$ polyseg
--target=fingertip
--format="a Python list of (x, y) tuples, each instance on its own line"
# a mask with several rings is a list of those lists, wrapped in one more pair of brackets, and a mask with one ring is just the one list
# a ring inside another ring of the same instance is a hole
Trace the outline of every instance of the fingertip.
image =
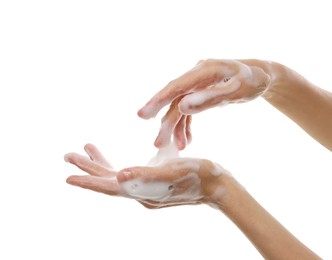
[(66, 183), (72, 185), (74, 185), (75, 181), (75, 176), (70, 176), (66, 179)]
[(144, 107), (142, 108), (137, 111), (137, 115), (141, 118), (144, 119), (148, 119), (148, 118), (144, 110)]
[(138, 110), (137, 115), (142, 118), (145, 119), (150, 119), (156, 117), (159, 112), (163, 107), (169, 103), (170, 102), (165, 102), (158, 96), (160, 95), (157, 95), (153, 98), (140, 109)]
[(160, 130), (156, 139), (154, 143), (155, 147), (160, 148), (167, 146), (169, 143), (170, 145), (172, 135), (174, 128), (174, 126), (172, 122), (171, 124), (169, 119), (166, 120), (163, 120)]
[(84, 150), (87, 151), (85, 152), (90, 151), (96, 147), (93, 145), (94, 144), (88, 143), (84, 146)]
[(158, 108), (157, 110), (156, 106), (147, 105), (142, 108), (138, 110), (137, 115), (141, 118), (147, 120), (153, 118), (157, 115), (158, 112)]
[(70, 154), (65, 154), (64, 157), (64, 161), (70, 163), (70, 156), (71, 158)]
[(157, 137), (155, 141), (154, 142), (154, 146), (157, 148), (161, 148), (162, 146), (162, 140), (161, 142), (160, 138)]
[(162, 125), (157, 137), (156, 138), (154, 142), (154, 146), (157, 148), (161, 148), (165, 146), (170, 143), (171, 137), (172, 132), (169, 129), (166, 125), (165, 121)]
[(144, 116), (144, 112), (142, 107), (141, 110), (140, 108), (137, 112), (137, 115), (141, 118), (145, 119)]
[(170, 145), (170, 140), (166, 141), (165, 139), (159, 137), (155, 140), (154, 145), (156, 148), (160, 149), (167, 146), (169, 143)]
[(180, 141), (178, 142), (177, 143), (177, 147), (179, 151), (180, 151), (184, 150), (186, 146), (186, 142)]
[(186, 115), (190, 115), (194, 113), (193, 110), (194, 110), (194, 106), (184, 97), (179, 103), (178, 105), (178, 109), (181, 114)]
[(186, 147), (187, 143), (186, 137), (181, 133), (183, 132), (179, 132), (182, 134), (179, 135), (176, 131), (174, 134), (174, 138), (176, 146), (177, 146), (178, 150), (182, 150)]
[(70, 164), (74, 164), (78, 163), (79, 159), (79, 155), (75, 153), (69, 153), (65, 155), (64, 158), (65, 162), (72, 163)]

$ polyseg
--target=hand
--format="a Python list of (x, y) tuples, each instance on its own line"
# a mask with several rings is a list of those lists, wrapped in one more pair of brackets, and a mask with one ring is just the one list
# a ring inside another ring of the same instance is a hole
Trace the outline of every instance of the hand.
[(218, 197), (223, 190), (220, 179), (223, 175), (228, 175), (227, 171), (220, 166), (207, 160), (187, 158), (179, 158), (173, 159), (156, 167), (136, 167), (126, 168), (120, 171), (115, 171), (109, 163), (104, 158), (95, 146), (89, 144), (84, 147), (90, 158), (74, 153), (65, 154), (65, 161), (75, 165), (82, 170), (90, 174), (83, 176), (70, 176), (67, 180), (68, 183), (73, 185), (114, 196), (120, 196), (135, 199), (148, 208), (159, 208), (178, 205), (207, 203), (208, 204), (213, 204), (217, 193)]
[(171, 104), (167, 113), (163, 118), (160, 131), (155, 141), (155, 146), (159, 148), (165, 146), (170, 143), (172, 134), (177, 145), (180, 150), (184, 149), (191, 140), (191, 132), (190, 127), (191, 119), (191, 115), (216, 106), (249, 101), (263, 94), (267, 89), (270, 83), (271, 76), (266, 73), (262, 68), (262, 61), (248, 60), (205, 60), (199, 62), (194, 68), (171, 82), (154, 96), (151, 99), (145, 106), (138, 111), (139, 116), (146, 119), (156, 116), (159, 111), (166, 105)]

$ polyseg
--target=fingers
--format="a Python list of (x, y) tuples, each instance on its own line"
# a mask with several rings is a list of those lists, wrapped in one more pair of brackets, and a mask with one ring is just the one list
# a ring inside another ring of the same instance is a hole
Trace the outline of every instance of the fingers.
[(216, 91), (208, 91), (212, 86), (216, 84), (220, 87), (220, 82), (227, 82), (241, 70), (241, 63), (234, 60), (204, 60), (199, 62), (195, 67), (178, 78), (172, 81), (148, 101), (146, 105), (141, 108), (138, 112), (139, 117), (146, 119), (156, 116), (159, 111), (165, 106), (172, 103), (162, 122), (161, 128), (157, 137), (154, 143), (156, 147), (161, 148), (170, 143), (173, 133), (174, 138), (179, 150), (184, 149), (191, 140), (190, 121), (191, 119), (190, 114), (197, 113), (203, 110), (221, 103), (221, 102), (212, 95)]
[(204, 110), (214, 107), (218, 105), (224, 105), (230, 102), (234, 102), (238, 98), (240, 102), (244, 98), (237, 95), (236, 94), (241, 85), (240, 81), (234, 80), (229, 80), (228, 83), (220, 87), (216, 87), (206, 90), (198, 92), (193, 93), (184, 97), (179, 103), (179, 111), (186, 115), (198, 113)]
[(97, 176), (113, 176), (117, 173), (115, 171), (108, 169), (84, 156), (74, 153), (68, 153), (70, 154), (66, 154), (64, 158), (66, 162), (68, 162), (74, 165), (75, 165), (82, 170), (92, 175)]
[(270, 82), (270, 76), (264, 72), (261, 68), (253, 67), (250, 68), (243, 64), (240, 68), (239, 73), (233, 77), (227, 77), (208, 89), (193, 93), (185, 96), (178, 104), (179, 110), (182, 114), (194, 114), (218, 105), (224, 105), (230, 103), (237, 103), (249, 101), (261, 95), (267, 88)]
[(180, 100), (181, 99), (176, 99), (171, 105), (168, 111), (164, 117), (163, 116), (161, 127), (158, 135), (155, 141), (155, 146), (159, 148), (164, 147), (170, 143), (173, 132), (178, 123), (181, 119), (182, 116), (178, 109), (178, 104)]
[(84, 176), (71, 176), (67, 179), (67, 183), (76, 186), (78, 186), (85, 189), (89, 189), (98, 192), (104, 193), (110, 195), (121, 195), (121, 194), (118, 182), (117, 183), (116, 177), (111, 178), (107, 178), (88, 175)]
[(191, 124), (191, 118), (192, 118), (189, 114), (188, 116), (182, 115), (181, 119), (179, 121), (174, 130), (174, 139), (177, 146), (179, 150), (183, 150), (191, 141), (192, 138), (190, 126)]
[(179, 150), (183, 150), (186, 146), (187, 145), (186, 130), (186, 120), (187, 116), (181, 116), (181, 118), (177, 124), (174, 130), (174, 140)]
[(186, 131), (187, 145), (191, 143), (192, 139), (191, 127), (192, 117), (193, 116), (189, 115), (186, 118)]
[(190, 127), (192, 118), (190, 115), (184, 115), (179, 112), (178, 105), (182, 98), (179, 98), (171, 104), (170, 108), (164, 117), (163, 116), (161, 127), (158, 135), (154, 143), (157, 148), (161, 148), (167, 146), (171, 142), (172, 134), (174, 135), (174, 139), (177, 146), (179, 150), (183, 150), (186, 146), (186, 145), (190, 143), (192, 138), (191, 131)]
[(109, 163), (103, 156), (97, 148), (97, 147), (92, 144), (86, 144), (84, 148), (87, 154), (89, 155), (90, 159), (96, 162), (105, 167), (110, 168), (114, 168)]
[(172, 81), (148, 101), (146, 105), (141, 108), (138, 112), (138, 116), (145, 119), (148, 119), (156, 116), (159, 111), (165, 106), (171, 103), (175, 99), (179, 97), (195, 91), (203, 89), (220, 80), (223, 76), (222, 70), (216, 71), (215, 61), (203, 61), (198, 63), (195, 67), (178, 78)]
[(191, 114), (197, 113), (217, 105), (226, 104), (235, 98), (234, 94), (241, 86), (240, 82), (234, 79), (227, 79), (226, 82), (219, 83), (217, 87), (210, 88), (210, 89), (192, 93), (185, 96), (177, 98), (171, 105), (165, 116), (163, 117), (161, 127), (158, 135), (154, 143), (156, 147), (161, 148), (169, 144), (171, 139), (173, 133), (175, 141), (179, 150), (183, 150), (192, 138), (190, 127), (191, 121)]

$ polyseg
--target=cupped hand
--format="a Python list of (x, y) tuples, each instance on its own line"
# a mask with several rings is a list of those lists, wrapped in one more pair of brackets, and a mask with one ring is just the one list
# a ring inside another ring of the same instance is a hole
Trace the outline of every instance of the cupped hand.
[(73, 153), (65, 154), (65, 161), (75, 165), (90, 175), (70, 176), (67, 180), (68, 183), (73, 185), (114, 196), (120, 196), (137, 200), (146, 207), (151, 208), (159, 208), (178, 205), (195, 204), (205, 203), (211, 204), (215, 194), (219, 193), (222, 189), (219, 178), (228, 172), (219, 165), (203, 159), (183, 158), (176, 158), (155, 167), (134, 167), (126, 168), (120, 171), (115, 171), (93, 144), (86, 144), (85, 150), (89, 157)]
[(216, 60), (210, 59), (208, 60), (200, 61), (195, 67), (170, 83), (155, 95), (151, 99), (147, 104), (138, 111), (138, 115), (144, 119), (148, 119), (156, 116), (161, 109), (169, 104), (171, 104), (166, 114), (162, 119), (161, 129), (155, 141), (155, 146), (159, 148), (165, 146), (171, 142), (172, 134), (177, 145), (180, 150), (184, 149), (191, 140), (191, 132), (190, 127), (191, 119), (191, 115), (216, 106), (249, 101), (259, 96), (265, 92), (269, 86), (271, 77), (259, 66), (262, 61), (256, 63), (251, 60)]

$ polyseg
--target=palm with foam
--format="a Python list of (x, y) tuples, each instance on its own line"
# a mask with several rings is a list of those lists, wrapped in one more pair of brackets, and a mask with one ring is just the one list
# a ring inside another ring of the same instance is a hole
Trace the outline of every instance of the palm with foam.
[(120, 171), (115, 171), (95, 146), (89, 144), (85, 146), (85, 150), (89, 157), (83, 156), (76, 153), (70, 153), (65, 156), (66, 161), (75, 165), (90, 175), (78, 176), (70, 176), (67, 180), (68, 183), (73, 185), (114, 196), (120, 196), (135, 199), (148, 208), (158, 208), (177, 205), (206, 203), (213, 204), (213, 195), (221, 189), (218, 179), (224, 174), (228, 173), (220, 166), (207, 160), (190, 158), (175, 158), (164, 161), (160, 164), (153, 166), (126, 168)]

